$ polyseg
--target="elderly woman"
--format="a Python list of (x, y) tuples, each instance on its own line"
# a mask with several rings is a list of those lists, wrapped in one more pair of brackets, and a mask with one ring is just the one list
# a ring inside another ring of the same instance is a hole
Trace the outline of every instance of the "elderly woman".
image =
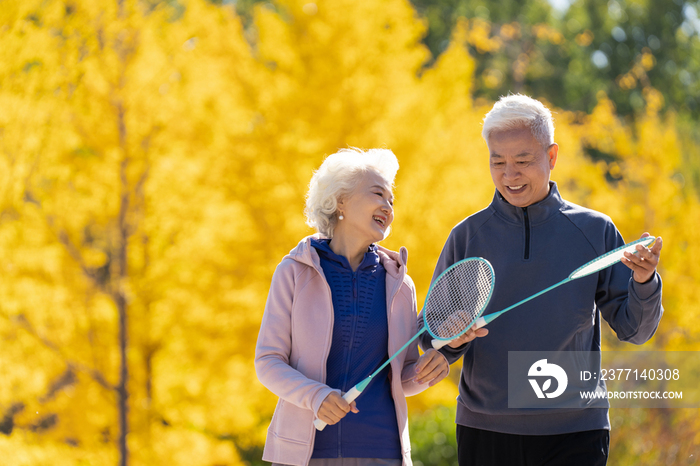
[[(257, 343), (255, 361), (257, 374), (262, 383), (280, 398), (269, 429), (263, 459), (278, 464), (324, 466), (411, 465), (406, 396), (415, 395), (448, 375), (449, 367), (444, 356), (432, 349), (420, 356), (416, 345), (410, 346), (373, 380), (356, 401), (348, 404), (341, 395), (370, 374), (407, 342), (417, 331), (417, 305), (414, 285), (406, 272), (407, 249), (395, 253), (376, 244), (387, 236), (394, 217), (392, 187), (399, 163), (392, 151), (375, 149), (367, 151), (344, 149), (328, 157), (311, 179), (306, 206), (307, 223), (320, 233), (304, 238), (281, 262), (274, 273)], [(329, 425), (322, 431), (315, 430), (312, 423), (316, 417)]]

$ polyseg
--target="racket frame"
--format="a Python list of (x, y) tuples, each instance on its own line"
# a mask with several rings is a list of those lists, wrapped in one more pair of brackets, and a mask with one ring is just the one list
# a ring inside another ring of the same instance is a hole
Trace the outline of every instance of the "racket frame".
[[(624, 252), (636, 253), (636, 246), (641, 244), (643, 246), (648, 247), (657, 239), (652, 236), (648, 236), (628, 243), (613, 250), (599, 256), (583, 265), (575, 270), (565, 279), (551, 286), (500, 311), (486, 315), (478, 319), (476, 323), (476, 329), (480, 328), (488, 324), (503, 314), (557, 287), (576, 279), (584, 277), (600, 271), (619, 263), (619, 260), (624, 257)], [(592, 269), (585, 273), (581, 272), (598, 262), (602, 262), (614, 255), (619, 255), (618, 260)]]
[[(433, 338), (432, 344), (433, 348), (438, 349), (448, 343), (461, 336), (473, 326), (480, 317), (488, 305), (493, 294), (495, 286), (495, 274), (491, 263), (486, 259), (479, 257), (471, 257), (459, 261), (453, 264), (440, 274), (434, 281), (426, 296), (423, 315), (424, 327)], [(431, 294), (439, 280), (459, 264), (466, 261), (475, 261), (473, 260), (481, 261), (487, 266), (491, 276), (491, 286), (487, 297), (484, 303), (470, 323), (460, 332), (454, 336), (450, 337), (442, 337), (433, 333), (427, 321), (427, 314), (425, 311)]]
[[(394, 359), (407, 348), (421, 335), (426, 331), (435, 336), (429, 329), (424, 313), (423, 317), (424, 321), (424, 326), (409, 340), (377, 369), (373, 373), (350, 389), (342, 396), (349, 404), (362, 393), (376, 375), (377, 375)], [(495, 275), (490, 262), (485, 259), (478, 257), (470, 257), (459, 261), (451, 265), (434, 280), (426, 296), (424, 305), (424, 309), (426, 308), (431, 292), (439, 282), (442, 277), (450, 271), (463, 263), (476, 260), (480, 261), (487, 265), (491, 278), (491, 285), (488, 296), (481, 308), (476, 314), (474, 321), (481, 315), (488, 304), (491, 298), (495, 284)], [(450, 338), (440, 338), (441, 341), (446, 343), (462, 335), (475, 322), (473, 322), (457, 335)], [(324, 429), (327, 423), (317, 418), (314, 422), (316, 429), (320, 431)]]

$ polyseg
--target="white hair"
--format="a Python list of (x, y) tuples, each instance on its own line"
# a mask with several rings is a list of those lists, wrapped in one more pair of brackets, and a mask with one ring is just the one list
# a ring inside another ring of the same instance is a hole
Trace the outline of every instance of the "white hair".
[(483, 121), (482, 136), (487, 143), (491, 133), (525, 127), (530, 129), (533, 136), (545, 149), (554, 143), (554, 126), (551, 111), (544, 106), (541, 102), (524, 95), (516, 94), (502, 97), (486, 115)]
[(318, 170), (314, 172), (309, 185), (305, 207), (306, 223), (328, 238), (332, 238), (335, 227), (338, 221), (337, 208), (338, 201), (353, 192), (362, 178), (369, 172), (373, 172), (380, 176), (389, 186), (393, 187), (395, 177), (399, 167), (398, 160), (391, 150), (385, 149), (370, 149), (366, 151), (354, 148), (340, 150), (326, 158)]

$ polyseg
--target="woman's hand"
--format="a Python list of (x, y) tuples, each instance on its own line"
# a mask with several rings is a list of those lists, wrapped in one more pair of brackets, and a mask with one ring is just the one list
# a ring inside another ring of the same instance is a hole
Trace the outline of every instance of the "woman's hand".
[(337, 392), (333, 391), (325, 398), (320, 407), (317, 414), (317, 417), (328, 425), (333, 425), (338, 422), (350, 412), (356, 413), (360, 412), (356, 407), (355, 401), (349, 404)]
[(415, 366), (416, 374), (414, 381), (420, 384), (428, 382), (430, 387), (436, 384), (446, 377), (449, 372), (449, 365), (445, 356), (436, 350), (431, 348), (426, 351), (417, 361)]

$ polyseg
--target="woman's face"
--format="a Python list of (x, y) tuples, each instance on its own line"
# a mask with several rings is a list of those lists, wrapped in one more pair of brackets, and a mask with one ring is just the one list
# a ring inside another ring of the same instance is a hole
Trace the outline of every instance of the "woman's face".
[(344, 220), (338, 220), (334, 236), (343, 235), (349, 235), (366, 243), (368, 246), (373, 243), (384, 239), (394, 218), (393, 203), (393, 195), (391, 188), (383, 178), (377, 174), (370, 171), (362, 178), (353, 192), (348, 196), (340, 200), (338, 204), (339, 214), (343, 214)]

